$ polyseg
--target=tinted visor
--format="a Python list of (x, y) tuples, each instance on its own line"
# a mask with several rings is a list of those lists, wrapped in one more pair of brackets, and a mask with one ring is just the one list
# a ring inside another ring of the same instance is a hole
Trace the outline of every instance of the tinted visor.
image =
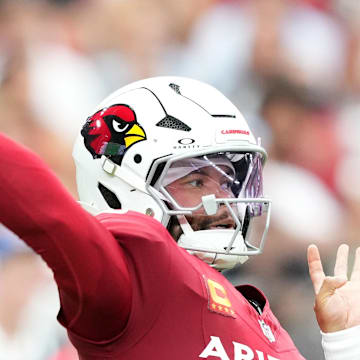
[[(204, 196), (213, 195), (218, 199), (250, 198), (257, 198), (262, 196), (262, 154), (256, 153), (217, 152), (212, 154), (189, 158), (180, 159), (172, 163), (166, 172), (162, 177), (161, 186), (165, 192), (179, 208), (194, 208), (200, 205)], [(252, 216), (261, 215), (261, 203), (256, 203), (251, 205), (250, 210)]]

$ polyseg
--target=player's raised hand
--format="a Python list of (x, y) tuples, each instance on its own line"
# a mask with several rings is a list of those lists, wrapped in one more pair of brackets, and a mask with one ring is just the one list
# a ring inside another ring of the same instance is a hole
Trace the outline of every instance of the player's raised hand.
[(324, 332), (332, 332), (346, 329), (360, 324), (360, 248), (357, 248), (356, 252), (354, 265), (350, 279), (348, 279), (348, 257), (349, 247), (344, 244), (338, 248), (334, 272), (334, 276), (326, 276), (324, 273), (320, 256), (318, 249), (315, 245), (310, 245), (308, 249), (308, 263), (310, 276), (314, 287), (315, 295), (315, 304), (314, 308), (320, 329)]

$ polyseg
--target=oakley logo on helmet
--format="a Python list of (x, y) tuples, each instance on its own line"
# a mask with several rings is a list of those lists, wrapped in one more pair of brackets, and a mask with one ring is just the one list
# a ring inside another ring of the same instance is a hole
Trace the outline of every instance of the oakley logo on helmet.
[(146, 140), (146, 135), (144, 130), (137, 121), (135, 112), (129, 106), (122, 104), (116, 104), (98, 111), (93, 115), (88, 118), (80, 133), (84, 138), (84, 143), (86, 148), (92, 155), (94, 159), (99, 158), (104, 155), (110, 158), (111, 160), (120, 165), (125, 152), (133, 145), (140, 141)]
[(180, 144), (185, 145), (189, 145), (194, 143), (195, 141), (194, 139), (188, 138), (185, 138), (181, 139), (177, 142)]

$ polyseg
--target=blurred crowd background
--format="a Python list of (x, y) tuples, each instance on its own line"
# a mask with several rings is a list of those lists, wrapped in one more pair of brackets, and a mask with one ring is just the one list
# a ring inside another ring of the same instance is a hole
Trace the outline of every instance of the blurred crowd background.
[[(217, 87), (238, 106), (270, 155), (264, 171), (265, 194), (273, 200), (271, 226), (263, 255), (254, 258), (226, 274), (234, 284), (249, 282), (261, 288), (269, 298), (273, 310), (305, 357), (310, 360), (323, 360), (319, 332), (313, 312), (313, 289), (307, 273), (306, 248), (312, 242), (320, 247), (327, 272), (331, 275), (338, 243), (347, 242), (353, 251), (360, 241), (360, 3), (354, 0), (0, 0), (0, 130), (34, 150), (48, 163), (76, 198), (74, 168), (71, 156), (72, 144), (80, 128), (97, 103), (114, 90), (134, 80), (157, 75), (182, 75), (205, 81)], [(4, 227), (0, 227), (0, 360), (75, 360), (76, 356), (56, 318), (58, 308), (57, 291), (49, 271), (35, 255)]]

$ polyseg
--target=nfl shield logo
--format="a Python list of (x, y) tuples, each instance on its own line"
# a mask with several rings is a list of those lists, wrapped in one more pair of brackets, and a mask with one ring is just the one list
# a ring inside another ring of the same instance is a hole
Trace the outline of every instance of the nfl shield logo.
[(265, 320), (259, 320), (259, 323), (264, 335), (266, 336), (271, 343), (274, 342), (275, 342), (275, 338), (269, 325), (268, 325), (263, 321)]

